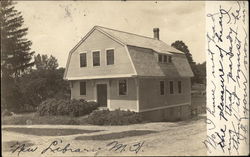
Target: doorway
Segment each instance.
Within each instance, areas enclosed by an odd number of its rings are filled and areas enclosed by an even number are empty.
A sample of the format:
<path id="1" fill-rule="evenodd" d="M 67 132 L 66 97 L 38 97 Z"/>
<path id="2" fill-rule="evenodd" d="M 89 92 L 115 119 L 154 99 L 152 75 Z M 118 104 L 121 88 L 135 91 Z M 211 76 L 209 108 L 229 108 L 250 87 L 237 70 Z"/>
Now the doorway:
<path id="1" fill-rule="evenodd" d="M 100 106 L 105 107 L 107 107 L 107 84 L 97 84 L 97 102 Z"/>

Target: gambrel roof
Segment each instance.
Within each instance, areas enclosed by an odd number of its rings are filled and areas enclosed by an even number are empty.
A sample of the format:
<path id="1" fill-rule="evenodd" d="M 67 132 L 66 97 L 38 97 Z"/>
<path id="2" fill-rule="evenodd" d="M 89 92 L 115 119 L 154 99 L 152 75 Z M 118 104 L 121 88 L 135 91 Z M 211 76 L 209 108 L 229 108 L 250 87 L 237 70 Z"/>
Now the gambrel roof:
<path id="1" fill-rule="evenodd" d="M 128 50 L 130 54 L 131 58 L 136 70 L 138 76 L 148 76 L 146 77 L 155 76 L 166 77 L 170 78 L 189 77 L 193 77 L 193 73 L 187 60 L 184 54 L 174 54 L 172 57 L 172 63 L 170 64 L 164 64 L 158 63 L 157 59 L 152 59 L 154 58 L 153 53 L 142 48 L 132 46 L 128 46 Z"/>
<path id="2" fill-rule="evenodd" d="M 194 77 L 193 73 L 187 59 L 184 53 L 172 47 L 160 40 L 148 37 L 135 34 L 98 26 L 94 26 L 80 42 L 71 50 L 69 54 L 65 72 L 64 77 L 65 79 L 67 74 L 70 58 L 72 53 L 90 36 L 93 31 L 97 30 L 125 47 L 129 54 L 136 74 L 130 76 L 155 77 L 167 77 L 171 78 L 186 77 Z M 162 64 L 158 62 L 154 55 L 156 53 L 160 53 L 170 55 L 172 56 L 172 64 Z"/>
<path id="3" fill-rule="evenodd" d="M 183 54 L 184 53 L 172 47 L 160 40 L 148 37 L 135 34 L 121 31 L 103 27 L 99 26 L 95 26 L 96 28 L 97 29 L 105 32 L 122 42 L 123 44 L 127 45 L 134 46 L 151 49 L 159 53 L 167 53 L 165 54 L 179 53 Z"/>

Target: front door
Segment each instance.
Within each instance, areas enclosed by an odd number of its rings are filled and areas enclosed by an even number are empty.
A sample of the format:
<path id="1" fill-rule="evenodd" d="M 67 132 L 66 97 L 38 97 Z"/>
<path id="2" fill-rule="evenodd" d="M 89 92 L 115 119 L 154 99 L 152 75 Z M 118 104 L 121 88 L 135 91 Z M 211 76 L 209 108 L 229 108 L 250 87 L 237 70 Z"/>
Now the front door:
<path id="1" fill-rule="evenodd" d="M 97 101 L 100 106 L 103 106 L 107 107 L 107 84 L 97 84 Z"/>

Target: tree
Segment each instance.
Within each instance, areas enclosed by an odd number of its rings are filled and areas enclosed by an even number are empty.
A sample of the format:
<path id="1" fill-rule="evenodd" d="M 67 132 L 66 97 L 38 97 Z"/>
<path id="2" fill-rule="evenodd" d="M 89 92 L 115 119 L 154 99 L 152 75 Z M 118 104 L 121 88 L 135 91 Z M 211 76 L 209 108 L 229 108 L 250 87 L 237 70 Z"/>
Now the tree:
<path id="1" fill-rule="evenodd" d="M 199 64 L 201 63 L 196 64 L 196 75 L 194 79 L 195 79 L 194 82 L 201 84 L 206 84 L 206 62 L 202 62 L 204 63 Z"/>
<path id="2" fill-rule="evenodd" d="M 20 11 L 17 11 L 14 6 L 14 3 L 10 0 L 2 0 L 0 10 L 1 32 L 1 102 L 5 103 L 0 106 L 12 110 L 18 110 L 22 101 L 22 95 L 18 86 L 17 83 L 18 78 L 30 67 L 34 64 L 31 60 L 34 53 L 35 52 L 31 52 L 30 46 L 32 45 L 31 41 L 24 37 L 27 35 L 28 28 L 23 28 L 24 19 L 23 18 Z"/>
<path id="3" fill-rule="evenodd" d="M 49 58 L 47 55 L 41 55 L 39 54 L 34 57 L 35 59 L 35 63 L 36 69 L 41 70 L 55 70 L 58 66 L 57 59 L 53 56 L 51 54 Z"/>
<path id="4" fill-rule="evenodd" d="M 1 23 L 1 71 L 2 77 L 14 77 L 14 78 L 18 77 L 29 67 L 33 66 L 34 62 L 31 62 L 32 56 L 34 54 L 33 50 L 31 53 L 31 48 L 32 42 L 26 38 L 25 37 L 27 34 L 28 28 L 23 28 L 24 19 L 23 18 L 20 11 L 15 10 L 14 3 L 10 0 L 2 0 L 1 3 L 0 19 Z"/>
<path id="5" fill-rule="evenodd" d="M 171 44 L 171 46 L 185 53 L 186 56 L 192 70 L 194 74 L 194 76 L 191 80 L 191 84 L 198 83 L 204 84 L 206 81 L 206 62 L 205 62 L 201 64 L 196 64 L 196 61 L 195 63 L 192 57 L 192 55 L 189 50 L 188 47 L 183 41 L 178 40 L 176 41 L 175 42 Z"/>
<path id="6" fill-rule="evenodd" d="M 178 40 L 171 44 L 171 46 L 175 48 L 176 48 L 176 49 L 181 51 L 184 52 L 187 58 L 189 63 L 192 64 L 194 63 L 192 56 L 192 55 L 189 50 L 188 47 L 183 41 Z"/>
<path id="7" fill-rule="evenodd" d="M 58 64 L 57 59 L 53 56 L 48 57 L 47 55 L 41 55 L 39 54 L 35 56 L 35 65 L 36 69 L 34 69 L 29 73 L 22 76 L 19 82 L 19 86 L 22 91 L 25 103 L 34 107 L 36 107 L 40 103 L 45 100 L 49 98 L 55 97 L 58 98 L 69 98 L 70 91 L 68 83 L 64 79 L 63 81 L 64 68 L 59 68 L 58 70 Z"/>

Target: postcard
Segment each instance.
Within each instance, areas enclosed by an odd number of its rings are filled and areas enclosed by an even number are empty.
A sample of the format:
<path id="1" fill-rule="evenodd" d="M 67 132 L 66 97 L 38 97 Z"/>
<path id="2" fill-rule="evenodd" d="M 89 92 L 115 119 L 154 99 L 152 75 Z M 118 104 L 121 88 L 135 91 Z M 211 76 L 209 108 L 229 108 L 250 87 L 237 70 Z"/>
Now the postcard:
<path id="1" fill-rule="evenodd" d="M 61 156 L 214 156 L 249 155 L 249 18 L 248 1 L 114 1 L 26 1 L 2 0 L 1 5 L 1 96 L 2 156 L 6 157 Z"/>

